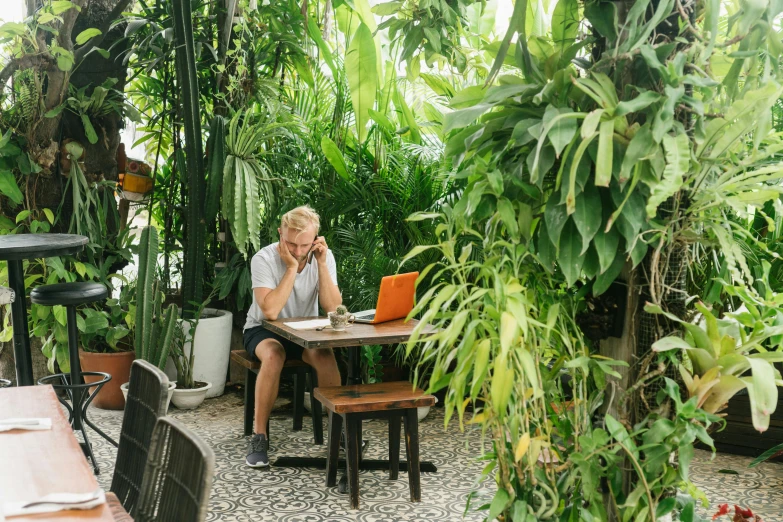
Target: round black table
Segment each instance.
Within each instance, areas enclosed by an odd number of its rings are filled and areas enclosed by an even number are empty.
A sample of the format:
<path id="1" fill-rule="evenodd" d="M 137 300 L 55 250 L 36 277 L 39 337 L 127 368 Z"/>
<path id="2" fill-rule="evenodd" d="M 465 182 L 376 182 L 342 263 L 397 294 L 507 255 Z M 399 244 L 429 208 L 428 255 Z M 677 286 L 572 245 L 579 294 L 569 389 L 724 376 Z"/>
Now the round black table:
<path id="1" fill-rule="evenodd" d="M 13 234 L 0 236 L 0 261 L 4 260 L 8 262 L 8 273 L 9 285 L 16 294 L 16 298 L 12 305 L 12 316 L 14 351 L 17 382 L 17 386 L 29 386 L 34 384 L 27 317 L 26 297 L 24 283 L 23 260 L 70 255 L 80 252 L 88 242 L 88 238 L 80 235 L 44 233 L 46 234 Z"/>

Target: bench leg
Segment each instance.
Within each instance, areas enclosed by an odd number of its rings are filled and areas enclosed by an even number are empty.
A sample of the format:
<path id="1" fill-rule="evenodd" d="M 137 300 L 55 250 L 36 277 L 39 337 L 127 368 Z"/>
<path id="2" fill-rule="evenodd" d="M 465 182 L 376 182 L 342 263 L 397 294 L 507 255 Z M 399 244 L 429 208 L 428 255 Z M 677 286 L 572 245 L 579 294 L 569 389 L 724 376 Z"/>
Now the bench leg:
<path id="1" fill-rule="evenodd" d="M 420 468 L 418 425 L 417 408 L 411 408 L 406 410 L 405 417 L 405 434 L 408 465 L 409 485 L 411 500 L 413 502 L 420 502 L 421 498 Z"/>
<path id="2" fill-rule="evenodd" d="M 306 369 L 299 369 L 294 375 L 293 408 L 293 431 L 298 431 L 302 430 L 302 421 L 304 413 L 304 401 L 305 381 Z"/>
<path id="3" fill-rule="evenodd" d="M 395 416 L 389 419 L 389 454 L 390 472 L 389 476 L 390 480 L 397 480 L 399 472 L 400 441 L 401 423 L 401 416 Z"/>
<path id="4" fill-rule="evenodd" d="M 246 369 L 245 393 L 244 408 L 244 435 L 249 436 L 253 434 L 253 429 L 255 409 L 255 390 L 257 377 L 256 373 L 249 369 Z"/>
<path id="5" fill-rule="evenodd" d="M 340 415 L 330 411 L 328 414 L 328 442 L 326 468 L 326 487 L 333 487 L 337 485 L 337 477 L 339 454 L 339 446 L 342 430 L 343 420 Z"/>
<path id="6" fill-rule="evenodd" d="M 308 373 L 309 379 L 310 404 L 311 408 L 311 415 L 313 424 L 314 444 L 319 445 L 323 445 L 323 434 L 322 411 L 321 403 L 314 397 L 314 390 L 317 386 L 317 375 L 314 369 L 311 368 Z"/>
<path id="7" fill-rule="evenodd" d="M 359 509 L 359 483 L 358 479 L 359 457 L 361 441 L 361 421 L 355 414 L 345 414 L 346 431 L 346 446 L 345 451 L 346 457 L 348 484 L 351 509 Z"/>

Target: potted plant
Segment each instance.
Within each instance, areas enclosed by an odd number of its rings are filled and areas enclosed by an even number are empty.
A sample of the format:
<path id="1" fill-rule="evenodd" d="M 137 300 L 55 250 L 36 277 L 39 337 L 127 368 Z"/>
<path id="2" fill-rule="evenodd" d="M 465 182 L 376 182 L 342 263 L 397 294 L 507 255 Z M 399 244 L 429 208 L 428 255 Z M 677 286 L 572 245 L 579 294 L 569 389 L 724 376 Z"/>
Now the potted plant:
<path id="1" fill-rule="evenodd" d="M 195 409 L 203 402 L 212 386 L 212 382 L 195 380 L 194 375 L 196 360 L 196 347 L 203 345 L 193 341 L 202 318 L 210 318 L 204 307 L 211 298 L 211 294 L 202 304 L 196 312 L 197 319 L 190 321 L 182 319 L 182 327 L 177 330 L 176 341 L 172 344 L 171 359 L 176 368 L 177 380 L 177 386 L 171 400 L 178 409 Z M 225 375 L 225 368 L 222 374 Z M 184 328 L 188 329 L 186 333 Z"/>
<path id="2" fill-rule="evenodd" d="M 183 374 L 189 372 L 188 384 L 192 380 L 211 384 L 206 391 L 205 399 L 223 395 L 230 357 L 233 314 L 229 311 L 206 306 L 216 294 L 219 288 L 215 287 L 193 313 L 197 320 L 180 319 L 180 327 L 183 340 L 181 344 L 182 356 L 173 352 L 165 370 L 170 379 L 178 381 L 178 388 L 183 386 Z M 184 366 L 181 372 L 178 364 Z"/>
<path id="3" fill-rule="evenodd" d="M 327 314 L 330 322 L 331 328 L 335 331 L 344 331 L 351 320 L 352 317 L 349 313 L 347 307 L 343 305 L 339 305 L 334 312 L 330 312 Z"/>
<path id="4" fill-rule="evenodd" d="M 77 317 L 77 324 L 81 339 L 81 347 L 79 354 L 81 369 L 86 372 L 104 372 L 111 375 L 112 379 L 102 387 L 91 404 L 99 408 L 115 410 L 124 409 L 125 399 L 120 386 L 128 382 L 131 365 L 136 357 L 133 347 L 133 337 L 131 333 L 132 321 L 129 313 L 130 293 L 125 287 L 121 292 L 119 299 L 108 299 L 103 308 L 83 308 Z M 99 377 L 85 376 L 85 382 L 97 381 Z"/>
<path id="5" fill-rule="evenodd" d="M 174 303 L 163 309 L 163 294 L 160 289 L 160 282 L 156 277 L 155 272 L 158 250 L 158 234 L 156 229 L 148 226 L 142 230 L 139 250 L 138 275 L 135 296 L 135 323 L 134 344 L 136 358 L 145 360 L 164 370 L 175 335 L 179 311 Z M 169 401 L 176 386 L 175 382 L 169 382 Z M 123 394 L 127 397 L 127 383 L 122 386 Z"/>
<path id="6" fill-rule="evenodd" d="M 123 409 L 124 399 L 119 386 L 128 380 L 130 367 L 135 357 L 133 350 L 132 319 L 129 314 L 132 304 L 132 290 L 126 285 L 121 291 L 119 298 L 109 298 L 104 302 L 78 308 L 77 313 L 77 325 L 80 347 L 79 354 L 81 371 L 102 372 L 112 375 L 112 379 L 102 387 L 91 404 L 103 409 Z M 50 373 L 70 372 L 66 311 L 64 306 L 46 306 L 33 303 L 31 307 L 31 336 L 41 342 L 41 351 L 47 360 L 47 368 Z M 38 284 L 50 284 L 68 280 L 75 273 L 86 278 L 93 278 L 102 272 L 96 265 L 58 257 L 50 257 L 30 270 L 34 272 L 48 271 L 48 278 Z M 85 376 L 85 382 L 96 382 L 97 377 Z M 108 286 L 108 279 L 98 280 Z"/>

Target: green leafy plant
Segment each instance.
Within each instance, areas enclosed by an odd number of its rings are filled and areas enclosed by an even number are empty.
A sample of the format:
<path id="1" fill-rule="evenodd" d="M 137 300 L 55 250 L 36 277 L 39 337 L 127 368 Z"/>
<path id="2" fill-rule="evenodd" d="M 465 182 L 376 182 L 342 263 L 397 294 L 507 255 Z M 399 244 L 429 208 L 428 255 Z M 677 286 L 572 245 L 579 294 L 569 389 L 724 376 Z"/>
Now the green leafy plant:
<path id="1" fill-rule="evenodd" d="M 649 304 L 644 308 L 647 312 L 662 314 L 675 323 L 681 324 L 685 331 L 684 338 L 673 336 L 664 337 L 653 344 L 653 350 L 660 352 L 682 350 L 687 358 L 688 365 L 678 365 L 689 396 L 697 398 L 699 407 L 710 413 L 720 412 L 737 392 L 747 388 L 750 401 L 753 427 L 761 433 L 769 428 L 770 417 L 776 410 L 778 398 L 778 386 L 783 384 L 780 373 L 773 364 L 783 362 L 783 313 L 779 308 L 780 298 L 770 292 L 765 300 L 755 298 L 742 287 L 732 286 L 728 291 L 740 297 L 744 305 L 744 311 L 729 313 L 720 319 L 701 303 L 695 304 L 704 325 L 685 322 L 655 306 Z"/>
<path id="2" fill-rule="evenodd" d="M 259 250 L 261 233 L 260 208 L 275 206 L 275 198 L 272 183 L 276 180 L 264 159 L 273 152 L 272 143 L 276 138 L 283 138 L 289 135 L 287 130 L 290 125 L 283 122 L 276 122 L 276 114 L 254 114 L 250 112 L 237 112 L 231 119 L 226 137 L 227 156 L 223 173 L 222 214 L 229 222 L 234 240 L 239 250 L 245 254 Z"/>
<path id="3" fill-rule="evenodd" d="M 145 227 L 141 233 L 139 249 L 138 277 L 136 285 L 136 299 L 134 343 L 137 359 L 145 360 L 164 370 L 179 324 L 178 308 L 175 304 L 171 304 L 164 310 L 162 306 L 164 297 L 155 269 L 157 263 L 158 245 L 158 234 L 156 229 L 152 227 Z"/>
<path id="4" fill-rule="evenodd" d="M 204 270 L 205 235 L 206 233 L 201 206 L 206 194 L 206 174 L 203 163 L 203 149 L 201 131 L 201 113 L 193 34 L 193 20 L 190 1 L 186 0 L 174 0 L 173 5 L 174 32 L 176 44 L 176 56 L 177 79 L 181 94 L 180 100 L 185 132 L 185 157 L 187 168 L 187 196 L 185 200 L 186 228 L 187 238 L 185 248 L 182 278 L 183 318 L 191 318 L 193 303 L 201 302 L 202 292 L 202 278 Z"/>
<path id="5" fill-rule="evenodd" d="M 100 140 L 91 118 L 104 116 L 112 112 L 136 122 L 140 122 L 140 115 L 132 105 L 124 101 L 123 93 L 113 88 L 118 79 L 110 78 L 101 85 L 94 87 L 89 97 L 86 93 L 90 85 L 77 89 L 73 85 L 69 85 L 69 95 L 62 104 L 47 112 L 45 116 L 51 118 L 57 116 L 65 109 L 78 115 L 84 127 L 85 135 L 91 144 L 95 144 Z"/>
<path id="6" fill-rule="evenodd" d="M 201 319 L 205 317 L 204 310 L 214 296 L 217 289 L 215 287 L 197 309 L 193 319 L 186 321 L 188 328 L 188 333 L 184 334 L 184 329 L 177 328 L 171 348 L 170 353 L 172 360 L 175 365 L 177 373 L 177 383 L 179 388 L 190 389 L 195 388 L 197 383 L 194 379 L 193 374 L 195 363 L 195 334 Z M 185 349 L 189 345 L 189 350 Z"/>

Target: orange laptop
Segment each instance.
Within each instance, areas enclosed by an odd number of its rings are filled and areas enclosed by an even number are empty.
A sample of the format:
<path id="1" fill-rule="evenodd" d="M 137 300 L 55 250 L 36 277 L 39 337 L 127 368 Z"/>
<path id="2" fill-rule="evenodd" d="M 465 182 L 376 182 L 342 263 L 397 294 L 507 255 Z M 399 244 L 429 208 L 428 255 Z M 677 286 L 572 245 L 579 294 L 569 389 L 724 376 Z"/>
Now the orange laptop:
<path id="1" fill-rule="evenodd" d="M 418 271 L 391 276 L 387 276 L 382 278 L 376 309 L 355 313 L 355 322 L 373 324 L 404 318 L 410 313 L 414 305 L 415 283 L 419 275 Z"/>

